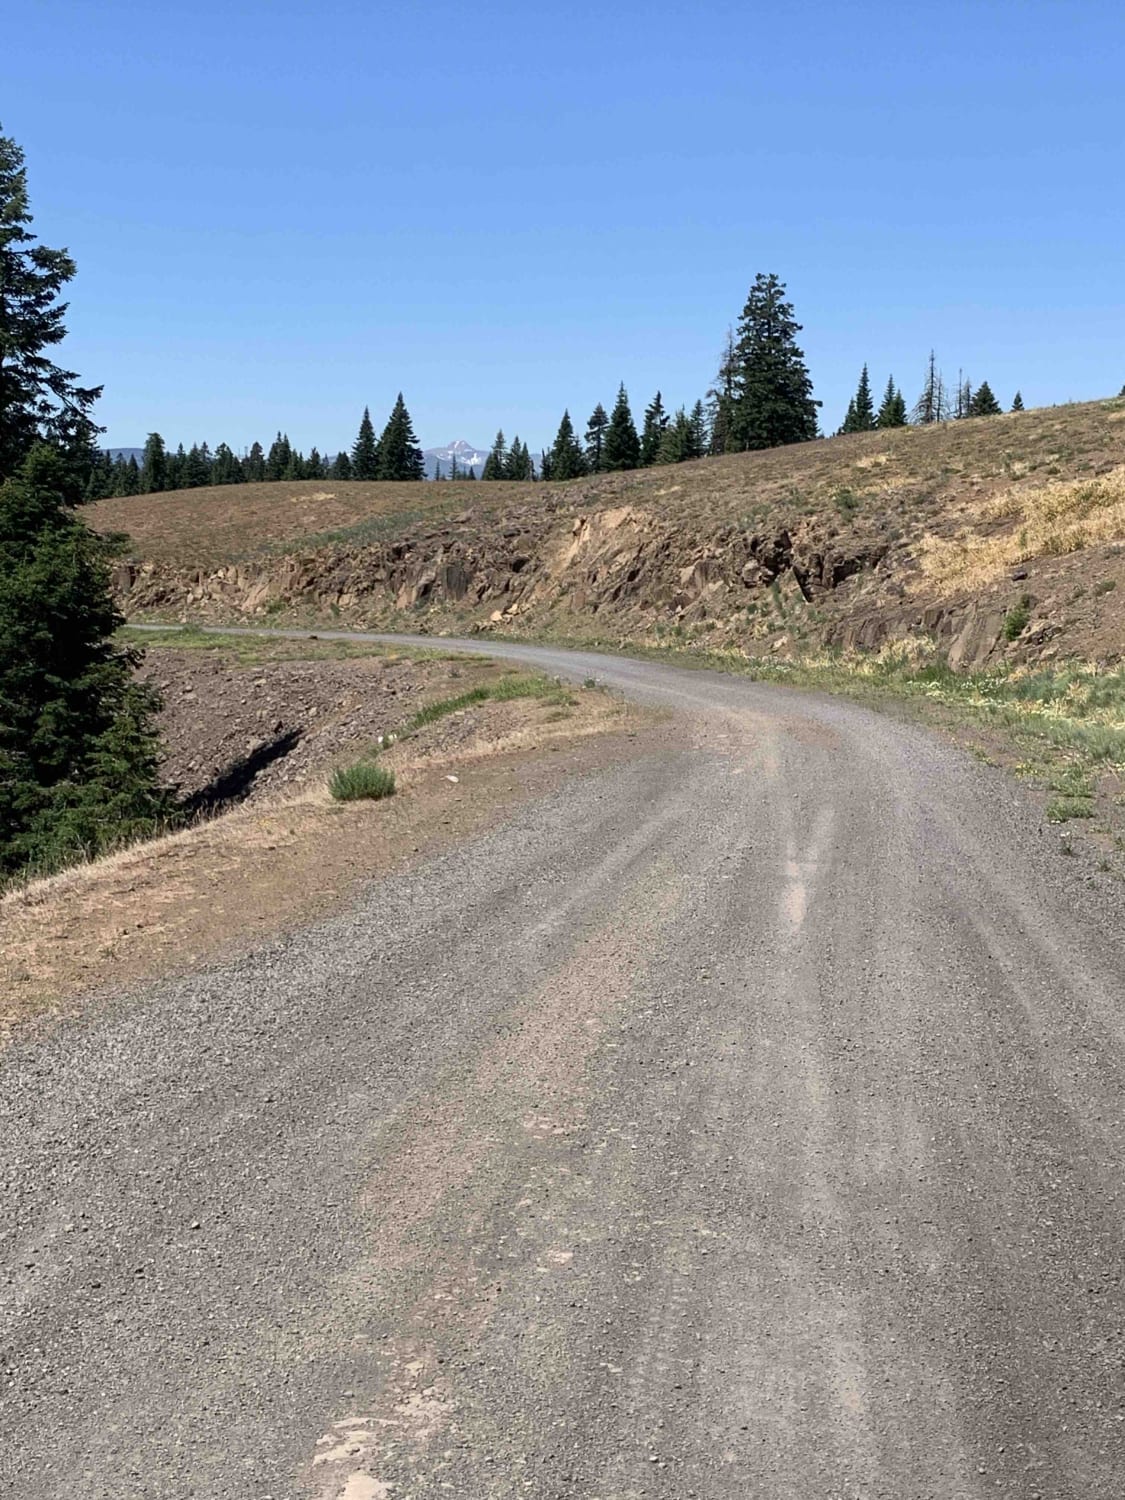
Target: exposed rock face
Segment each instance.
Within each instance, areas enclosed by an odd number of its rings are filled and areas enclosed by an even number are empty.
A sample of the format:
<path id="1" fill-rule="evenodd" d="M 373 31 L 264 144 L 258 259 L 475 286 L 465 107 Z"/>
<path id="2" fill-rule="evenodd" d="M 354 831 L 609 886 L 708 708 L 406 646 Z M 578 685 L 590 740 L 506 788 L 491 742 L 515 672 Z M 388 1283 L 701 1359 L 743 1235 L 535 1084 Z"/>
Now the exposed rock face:
<path id="1" fill-rule="evenodd" d="M 756 531 L 675 521 L 628 505 L 561 517 L 546 507 L 523 515 L 519 524 L 487 528 L 468 511 L 435 528 L 404 526 L 399 536 L 362 545 L 333 544 L 205 569 L 126 561 L 115 568 L 114 586 L 128 614 L 204 620 L 268 619 L 282 615 L 308 623 L 324 622 L 441 631 L 545 632 L 617 642 L 660 640 L 666 633 L 715 646 L 738 645 L 752 651 L 795 651 L 817 646 L 874 650 L 909 635 L 926 634 L 938 640 L 955 668 L 974 668 L 1003 653 L 1035 654 L 1057 631 L 1046 610 L 1014 648 L 1003 636 L 1004 618 L 1011 601 L 1003 596 L 928 599 L 904 552 L 879 525 L 838 525 L 821 514 Z"/>

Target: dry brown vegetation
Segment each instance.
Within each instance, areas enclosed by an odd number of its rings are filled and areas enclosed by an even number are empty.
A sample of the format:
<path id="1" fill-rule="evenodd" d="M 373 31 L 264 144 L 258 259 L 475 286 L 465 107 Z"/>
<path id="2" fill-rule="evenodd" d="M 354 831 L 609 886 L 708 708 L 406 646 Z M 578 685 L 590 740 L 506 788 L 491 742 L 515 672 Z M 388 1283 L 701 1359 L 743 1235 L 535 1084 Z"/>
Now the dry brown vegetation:
<path id="1" fill-rule="evenodd" d="M 482 702 L 401 736 L 379 758 L 396 776 L 398 794 L 387 802 L 334 803 L 326 786 L 331 767 L 355 745 L 309 720 L 311 746 L 300 781 L 253 790 L 233 811 L 13 891 L 0 898 L 0 1038 L 36 1012 L 99 990 L 186 969 L 329 911 L 355 885 L 479 830 L 518 802 L 598 765 L 644 749 L 654 720 L 600 691 L 571 689 L 565 707 L 543 697 Z M 381 703 L 382 724 L 389 731 L 403 726 L 418 706 L 444 697 L 452 685 L 503 680 L 504 664 L 381 653 L 377 647 L 352 648 L 351 659 L 324 643 L 227 642 L 195 637 L 151 646 L 152 669 L 196 686 L 187 698 L 180 694 L 164 715 L 182 768 L 193 730 L 214 717 L 220 696 L 233 687 L 253 717 L 254 685 L 278 671 L 283 685 L 303 652 L 321 670 L 331 661 L 342 671 L 328 694 L 351 672 L 364 700 L 372 693 L 373 673 L 388 672 L 397 686 Z M 192 662 L 220 667 L 219 672 L 192 672 Z"/>
<path id="2" fill-rule="evenodd" d="M 766 452 L 551 485 L 469 484 L 414 485 L 305 483 L 234 487 L 102 502 L 91 513 L 96 525 L 132 536 L 132 557 L 119 568 L 118 585 L 125 608 L 138 618 L 349 624 L 441 631 L 477 630 L 615 644 L 706 645 L 781 656 L 823 646 L 870 648 L 916 633 L 933 636 L 959 666 L 1051 653 L 1116 660 L 1125 637 L 1125 566 L 1119 554 L 1125 539 L 1125 400 L 1118 399 L 917 428 L 849 436 Z M 1006 639 L 1003 621 L 1026 593 L 1030 620 L 1016 641 Z"/>

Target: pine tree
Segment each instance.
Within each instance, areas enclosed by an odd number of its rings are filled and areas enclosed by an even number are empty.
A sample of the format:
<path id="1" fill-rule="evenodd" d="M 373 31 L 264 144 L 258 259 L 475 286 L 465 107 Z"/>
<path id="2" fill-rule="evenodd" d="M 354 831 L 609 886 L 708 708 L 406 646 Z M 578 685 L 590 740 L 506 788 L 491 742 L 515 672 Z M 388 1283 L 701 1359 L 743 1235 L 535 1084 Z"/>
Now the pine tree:
<path id="1" fill-rule="evenodd" d="M 433 482 L 442 482 L 444 478 L 440 457 L 435 456 Z"/>
<path id="2" fill-rule="evenodd" d="M 581 446 L 578 442 L 568 410 L 565 410 L 556 437 L 550 452 L 550 478 L 556 481 L 568 480 L 585 475 L 588 471 L 586 459 Z"/>
<path id="3" fill-rule="evenodd" d="M 1025 410 L 1025 408 L 1021 392 L 1018 389 L 1013 399 L 1011 407 L 1011 412 L 1019 412 Z"/>
<path id="4" fill-rule="evenodd" d="M 127 495 L 134 495 L 142 493 L 141 474 L 135 455 L 130 455 L 126 469 L 126 486 L 123 493 Z"/>
<path id="5" fill-rule="evenodd" d="M 340 450 L 335 457 L 330 468 L 330 477 L 336 480 L 346 481 L 353 478 L 352 462 L 346 450 Z"/>
<path id="6" fill-rule="evenodd" d="M 157 775 L 157 740 L 151 724 L 157 702 L 150 689 L 135 681 L 136 652 L 115 646 L 113 636 L 121 622 L 110 593 L 107 542 L 84 527 L 73 511 L 81 497 L 75 472 L 66 455 L 42 445 L 33 448 L 15 474 L 0 486 L 0 874 L 9 875 L 29 865 L 49 869 L 81 855 L 97 853 L 129 837 L 152 832 L 170 811 Z"/>
<path id="7" fill-rule="evenodd" d="M 641 461 L 642 466 L 650 466 L 656 462 L 662 435 L 668 424 L 669 419 L 663 405 L 661 392 L 659 390 L 644 412 L 643 429 L 640 441 Z"/>
<path id="8" fill-rule="evenodd" d="M 356 439 L 351 451 L 350 462 L 351 471 L 350 477 L 356 480 L 373 480 L 378 477 L 379 467 L 379 452 L 370 415 L 369 408 L 365 407 Z"/>
<path id="9" fill-rule="evenodd" d="M 693 441 L 690 419 L 682 405 L 673 414 L 663 434 L 657 460 L 659 464 L 672 464 L 684 462 L 697 455 L 693 454 Z"/>
<path id="10" fill-rule="evenodd" d="M 265 461 L 265 480 L 275 483 L 285 477 L 292 461 L 292 448 L 288 437 L 279 431 L 271 446 Z"/>
<path id="11" fill-rule="evenodd" d="M 621 382 L 605 435 L 603 458 L 603 468 L 608 471 L 632 470 L 640 467 L 641 457 L 640 442 L 631 411 L 625 386 Z"/>
<path id="12" fill-rule="evenodd" d="M 514 439 L 508 454 L 504 477 L 510 481 L 527 482 L 534 478 L 534 470 L 529 449 L 517 435 Z"/>
<path id="13" fill-rule="evenodd" d="M 211 483 L 211 466 L 210 457 L 206 450 L 206 444 L 201 447 L 194 443 L 187 456 L 183 481 L 183 488 L 205 487 Z"/>
<path id="14" fill-rule="evenodd" d="M 697 400 L 689 416 L 689 440 L 690 458 L 695 459 L 704 457 L 708 452 L 710 439 L 703 400 Z"/>
<path id="15" fill-rule="evenodd" d="M 255 441 L 252 445 L 246 458 L 244 468 L 246 481 L 250 483 L 261 483 L 265 477 L 265 457 L 261 442 Z"/>
<path id="16" fill-rule="evenodd" d="M 451 453 L 449 479 L 454 482 L 461 477 L 456 452 Z"/>
<path id="17" fill-rule="evenodd" d="M 876 426 L 880 430 L 907 426 L 907 414 L 905 401 L 900 390 L 896 386 L 892 375 L 888 379 L 882 402 L 876 418 Z"/>
<path id="18" fill-rule="evenodd" d="M 585 453 L 589 472 L 598 474 L 604 467 L 604 454 L 605 436 L 609 423 L 609 418 L 600 401 L 596 406 L 588 421 L 585 437 Z"/>
<path id="19" fill-rule="evenodd" d="M 540 462 L 540 468 L 539 477 L 542 482 L 549 482 L 553 479 L 552 462 L 552 454 L 550 449 L 545 448 L 542 452 Z"/>
<path id="20" fill-rule="evenodd" d="M 507 478 L 508 454 L 504 433 L 501 429 L 497 434 L 482 470 L 481 479 L 485 481 L 499 481 Z"/>
<path id="21" fill-rule="evenodd" d="M 862 369 L 855 395 L 849 404 L 848 411 L 840 431 L 844 433 L 866 432 L 875 429 L 875 415 L 869 380 L 868 367 L 865 363 Z"/>
<path id="22" fill-rule="evenodd" d="M 379 442 L 379 455 L 378 478 L 382 480 L 401 481 L 422 481 L 425 477 L 425 458 L 414 432 L 410 416 L 400 392 Z"/>
<path id="23" fill-rule="evenodd" d="M 792 305 L 785 299 L 786 287 L 776 275 L 760 273 L 752 286 L 740 319 L 735 347 L 734 404 L 730 419 L 731 431 L 725 442 L 741 450 L 762 449 L 814 439 L 817 435 L 817 410 L 820 404 L 813 398 L 811 380 L 795 335 L 802 330 L 794 316 Z"/>
<path id="24" fill-rule="evenodd" d="M 914 422 L 919 425 L 929 425 L 946 421 L 950 415 L 947 393 L 940 371 L 937 370 L 935 354 L 932 350 L 928 363 L 924 388 L 914 408 L 913 417 Z"/>
<path id="25" fill-rule="evenodd" d="M 158 493 L 168 488 L 168 466 L 166 450 L 163 438 L 159 433 L 148 433 L 144 450 L 141 469 L 141 484 L 143 493 Z"/>
<path id="26" fill-rule="evenodd" d="M 326 472 L 326 465 L 315 445 L 306 459 L 304 469 L 305 477 L 311 479 L 318 479 L 324 477 Z"/>
<path id="27" fill-rule="evenodd" d="M 844 420 L 841 425 L 836 434 L 837 436 L 846 435 L 856 431 L 856 424 L 855 401 L 853 396 L 849 401 Z"/>
<path id="28" fill-rule="evenodd" d="M 60 292 L 76 273 L 75 263 L 65 250 L 52 250 L 38 243 L 32 233 L 23 153 L 13 140 L 0 134 L 0 481 L 15 471 L 37 441 L 45 439 L 66 455 L 85 481 L 95 452 L 96 427 L 90 414 L 101 388 L 78 386 L 76 374 L 53 363 L 45 353 L 64 340 L 66 303 L 59 301 Z"/>
<path id="29" fill-rule="evenodd" d="M 982 381 L 972 398 L 969 409 L 969 415 L 976 417 L 1001 414 L 1002 409 L 987 381 Z"/>
<path id="30" fill-rule="evenodd" d="M 715 385 L 707 393 L 710 415 L 710 451 L 715 454 L 737 451 L 735 427 L 735 415 L 738 392 L 739 357 L 733 329 L 728 328 Z"/>

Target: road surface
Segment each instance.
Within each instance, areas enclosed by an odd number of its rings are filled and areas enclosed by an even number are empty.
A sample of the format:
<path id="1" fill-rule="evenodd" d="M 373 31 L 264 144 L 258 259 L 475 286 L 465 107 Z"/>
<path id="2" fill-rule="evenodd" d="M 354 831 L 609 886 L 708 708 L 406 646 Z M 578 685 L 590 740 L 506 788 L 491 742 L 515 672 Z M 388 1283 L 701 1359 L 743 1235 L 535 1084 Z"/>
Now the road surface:
<path id="1" fill-rule="evenodd" d="M 352 909 L 235 962 L 132 994 L 8 1050 L 0 1063 L 0 1493 L 24 1500 L 427 1500 L 431 1497 L 760 1500 L 1088 1500 L 1125 1495 L 1125 905 L 1114 882 L 1061 850 L 1017 788 L 927 734 L 845 703 L 658 665 L 507 645 L 499 651 L 675 709 L 663 750 L 578 779 L 455 851 L 371 885 Z"/>

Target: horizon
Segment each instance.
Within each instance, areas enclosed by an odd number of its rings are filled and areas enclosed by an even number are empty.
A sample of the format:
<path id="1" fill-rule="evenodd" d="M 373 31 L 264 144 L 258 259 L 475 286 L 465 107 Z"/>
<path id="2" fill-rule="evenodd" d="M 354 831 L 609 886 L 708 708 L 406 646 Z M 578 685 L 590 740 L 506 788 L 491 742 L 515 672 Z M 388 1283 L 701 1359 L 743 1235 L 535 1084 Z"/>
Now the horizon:
<path id="1" fill-rule="evenodd" d="M 1023 5 L 953 0 L 936 29 L 927 15 L 886 16 L 871 0 L 842 12 L 820 0 L 765 15 L 719 3 L 685 29 L 671 6 L 569 10 L 572 35 L 597 34 L 597 48 L 559 49 L 557 16 L 499 3 L 471 15 L 446 4 L 382 15 L 347 0 L 326 16 L 289 3 L 200 4 L 190 35 L 170 13 L 137 14 L 120 0 L 90 10 L 72 0 L 47 0 L 14 16 L 2 128 L 25 150 L 35 236 L 75 256 L 63 360 L 106 392 L 96 411 L 108 447 L 141 446 L 146 432 L 240 449 L 283 429 L 299 449 L 349 447 L 365 404 L 382 413 L 402 388 L 423 447 L 441 446 L 437 432 L 517 433 L 537 451 L 551 442 L 565 407 L 578 426 L 625 381 L 635 418 L 659 388 L 668 407 L 690 406 L 713 382 L 722 341 L 758 271 L 777 271 L 793 301 L 826 435 L 838 427 L 864 362 L 877 391 L 891 374 L 912 405 L 932 347 L 947 381 L 987 379 L 1006 409 L 1018 388 L 1029 407 L 1093 399 L 1122 387 L 1125 319 L 1115 275 L 1125 211 L 1108 186 L 1121 175 L 1117 89 L 1125 16 L 1100 5 Z M 125 87 L 106 93 L 124 46 L 132 59 Z"/>

